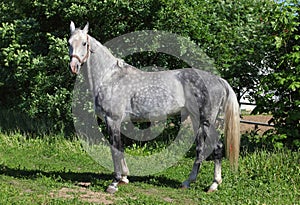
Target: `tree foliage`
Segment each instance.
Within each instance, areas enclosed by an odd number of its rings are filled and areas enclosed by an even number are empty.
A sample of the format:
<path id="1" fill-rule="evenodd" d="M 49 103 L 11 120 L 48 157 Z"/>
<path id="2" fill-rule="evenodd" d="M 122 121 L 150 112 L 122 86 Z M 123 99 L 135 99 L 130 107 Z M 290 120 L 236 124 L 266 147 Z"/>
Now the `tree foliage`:
<path id="1" fill-rule="evenodd" d="M 0 3 L 1 18 L 0 23 L 0 105 L 2 109 L 13 110 L 25 113 L 31 120 L 42 119 L 51 121 L 55 130 L 72 130 L 71 102 L 74 77 L 69 74 L 68 62 L 69 58 L 66 40 L 69 35 L 69 24 L 72 19 L 77 24 L 84 25 L 87 21 L 91 24 L 90 33 L 102 43 L 120 35 L 139 30 L 162 30 L 172 32 L 189 38 L 198 44 L 208 56 L 215 60 L 215 65 L 222 76 L 229 81 L 238 95 L 239 101 L 243 96 L 257 102 L 257 112 L 267 112 L 273 114 L 275 123 L 279 132 L 299 146 L 299 57 L 299 2 L 277 3 L 272 0 L 242 0 L 238 1 L 220 0 L 138 0 L 134 1 L 124 0 L 107 0 L 103 1 L 89 0 L 68 0 L 64 1 L 52 0 L 21 1 L 17 0 L 5 0 Z M 150 53 L 144 53 L 136 56 L 132 56 L 127 59 L 133 63 L 139 58 L 139 65 L 147 65 L 154 54 Z M 173 69 L 184 65 L 163 55 L 157 61 L 164 63 L 168 61 L 168 66 Z"/>
<path id="2" fill-rule="evenodd" d="M 281 147 L 285 142 L 295 147 L 300 147 L 300 63 L 300 13 L 300 5 L 299 1 L 288 1 L 280 4 L 274 11 L 274 18 L 270 22 L 272 29 L 273 51 L 268 52 L 269 64 L 267 64 L 269 69 L 267 74 L 261 77 L 261 82 L 257 88 L 255 95 L 256 101 L 258 105 L 256 112 L 270 112 L 273 116 L 273 121 L 277 129 L 278 133 L 272 136 L 272 140 L 277 142 Z"/>

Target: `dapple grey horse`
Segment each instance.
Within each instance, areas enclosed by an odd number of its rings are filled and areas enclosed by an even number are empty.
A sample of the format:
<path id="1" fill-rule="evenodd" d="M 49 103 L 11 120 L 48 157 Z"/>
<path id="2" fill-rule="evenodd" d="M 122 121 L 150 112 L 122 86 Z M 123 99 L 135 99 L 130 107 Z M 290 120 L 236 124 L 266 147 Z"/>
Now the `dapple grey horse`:
<path id="1" fill-rule="evenodd" d="M 217 190 L 218 185 L 222 182 L 221 171 L 221 163 L 223 146 L 215 126 L 216 119 L 221 109 L 224 114 L 224 120 L 225 152 L 230 161 L 232 167 L 237 168 L 240 142 L 239 107 L 235 93 L 228 83 L 223 79 L 207 72 L 192 68 L 188 68 L 168 71 L 146 72 L 140 70 L 132 66 L 113 56 L 111 52 L 94 38 L 88 35 L 88 24 L 82 29 L 76 28 L 72 21 L 70 25 L 71 36 L 69 40 L 70 67 L 73 74 L 78 74 L 81 69 L 85 69 L 87 74 L 94 100 L 95 111 L 101 118 L 105 120 L 110 138 L 112 155 L 114 166 L 114 179 L 107 189 L 107 192 L 112 193 L 117 192 L 119 183 L 129 183 L 127 176 L 129 172 L 124 156 L 124 149 L 121 142 L 121 135 L 120 128 L 122 122 L 132 120 L 146 120 L 157 119 L 180 112 L 183 113 L 191 119 L 195 137 L 196 149 L 196 158 L 191 172 L 187 180 L 182 183 L 183 188 L 189 187 L 191 182 L 195 181 L 199 171 L 201 163 L 204 159 L 205 143 L 208 138 L 218 137 L 217 143 L 215 143 L 213 152 L 215 165 L 214 170 L 214 179 L 208 190 L 209 192 Z"/>

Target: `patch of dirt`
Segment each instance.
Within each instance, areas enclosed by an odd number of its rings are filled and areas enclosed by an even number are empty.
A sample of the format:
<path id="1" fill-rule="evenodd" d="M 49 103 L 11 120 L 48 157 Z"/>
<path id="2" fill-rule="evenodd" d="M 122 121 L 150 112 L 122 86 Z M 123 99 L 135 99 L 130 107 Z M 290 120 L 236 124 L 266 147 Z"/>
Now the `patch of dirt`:
<path id="1" fill-rule="evenodd" d="M 258 129 L 258 133 L 261 134 L 262 134 L 268 130 L 273 128 L 269 126 L 255 125 L 251 124 L 241 123 L 240 125 L 240 129 L 241 133 L 244 133 L 253 131 Z M 268 125 L 268 121 L 273 117 L 269 115 L 244 115 L 246 116 L 242 116 L 242 120 L 250 121 L 254 122 L 267 123 Z"/>
<path id="2" fill-rule="evenodd" d="M 112 195 L 104 193 L 99 191 L 95 192 L 85 187 L 81 187 L 69 188 L 65 187 L 55 192 L 51 192 L 49 195 L 54 198 L 58 198 L 71 199 L 77 198 L 82 201 L 85 202 L 94 203 L 105 204 L 105 205 L 109 204 L 113 204 L 113 202 L 111 199 L 111 197 Z"/>
<path id="3" fill-rule="evenodd" d="M 168 197 L 164 197 L 163 200 L 169 203 L 172 203 L 174 200 L 172 198 Z"/>

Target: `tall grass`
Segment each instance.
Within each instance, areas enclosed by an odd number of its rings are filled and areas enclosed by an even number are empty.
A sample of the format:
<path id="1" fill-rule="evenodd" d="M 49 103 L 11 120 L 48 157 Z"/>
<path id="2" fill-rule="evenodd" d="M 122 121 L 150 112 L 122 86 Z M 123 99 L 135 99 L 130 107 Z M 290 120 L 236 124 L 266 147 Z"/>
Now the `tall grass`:
<path id="1" fill-rule="evenodd" d="M 57 120 L 55 121 L 47 116 L 46 114 L 42 114 L 34 117 L 30 116 L 28 113 L 20 111 L 21 110 L 10 108 L 4 108 L 0 106 L 0 132 L 8 134 L 20 133 L 27 136 L 32 138 L 41 137 L 41 136 L 45 137 L 49 136 L 53 134 L 60 134 L 64 135 L 68 138 L 70 137 L 74 137 L 75 130 L 72 122 L 65 122 L 62 120 Z"/>
<path id="2" fill-rule="evenodd" d="M 53 126 L 53 122 L 50 120 L 46 118 L 32 118 L 26 113 L 14 110 L 15 109 L 10 109 L 0 108 L 0 131 L 3 133 L 24 133 L 34 136 L 49 134 L 53 132 L 54 131 Z"/>

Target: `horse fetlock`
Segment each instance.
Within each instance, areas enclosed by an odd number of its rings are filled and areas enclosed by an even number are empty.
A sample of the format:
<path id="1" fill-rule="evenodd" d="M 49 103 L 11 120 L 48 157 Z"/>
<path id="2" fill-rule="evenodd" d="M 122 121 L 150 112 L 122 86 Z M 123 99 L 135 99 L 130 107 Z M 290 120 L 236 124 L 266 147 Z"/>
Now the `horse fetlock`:
<path id="1" fill-rule="evenodd" d="M 190 188 L 190 183 L 192 183 L 188 180 L 187 180 L 182 183 L 180 188 L 182 189 L 186 189 Z"/>
<path id="2" fill-rule="evenodd" d="M 209 187 L 208 192 L 207 190 L 208 193 L 217 191 L 218 186 L 222 183 L 222 179 L 218 179 L 220 180 L 214 180 L 213 184 Z"/>
<path id="3" fill-rule="evenodd" d="M 128 181 L 127 176 L 122 176 L 122 177 L 118 183 L 118 185 L 125 185 L 129 183 L 129 179 Z"/>

